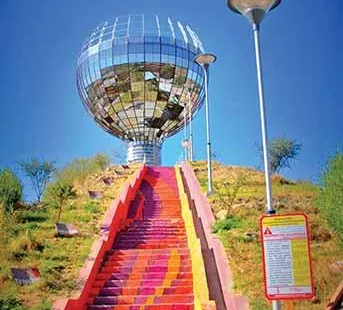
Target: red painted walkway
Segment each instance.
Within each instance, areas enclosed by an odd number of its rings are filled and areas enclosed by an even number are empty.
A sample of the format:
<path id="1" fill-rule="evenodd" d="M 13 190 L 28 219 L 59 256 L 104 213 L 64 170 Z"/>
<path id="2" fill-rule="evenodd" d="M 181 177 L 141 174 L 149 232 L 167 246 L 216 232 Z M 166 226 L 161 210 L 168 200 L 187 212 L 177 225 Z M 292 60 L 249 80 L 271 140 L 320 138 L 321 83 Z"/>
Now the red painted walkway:
<path id="1" fill-rule="evenodd" d="M 194 309 L 193 283 L 190 253 L 188 248 L 184 222 L 181 215 L 181 209 L 174 168 L 160 167 L 150 168 L 139 189 L 145 198 L 142 220 L 135 220 L 124 230 L 119 233 L 116 238 L 111 250 L 106 253 L 96 277 L 87 302 L 87 310 L 102 310 L 109 309 L 136 310 L 140 309 L 181 310 Z M 139 202 L 138 198 L 130 205 L 129 216 L 133 219 Z"/>

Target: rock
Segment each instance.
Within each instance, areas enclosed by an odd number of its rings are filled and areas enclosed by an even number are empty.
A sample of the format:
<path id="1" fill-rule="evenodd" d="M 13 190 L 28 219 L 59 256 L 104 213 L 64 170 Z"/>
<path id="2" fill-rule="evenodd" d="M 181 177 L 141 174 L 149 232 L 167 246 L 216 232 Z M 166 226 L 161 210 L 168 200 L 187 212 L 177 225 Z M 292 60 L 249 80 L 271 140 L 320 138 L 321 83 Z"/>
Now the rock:
<path id="1" fill-rule="evenodd" d="M 219 220 L 223 220 L 227 217 L 226 216 L 227 211 L 225 210 L 221 210 L 217 212 L 216 216 L 218 219 Z"/>
<path id="2" fill-rule="evenodd" d="M 244 238 L 248 241 L 258 241 L 259 239 L 259 234 L 258 234 L 254 232 L 247 232 L 244 234 Z"/>
<path id="3" fill-rule="evenodd" d="M 329 266 L 329 269 L 331 272 L 336 274 L 343 273 L 343 261 L 337 261 L 333 263 Z"/>
<path id="4" fill-rule="evenodd" d="M 89 190 L 88 193 L 90 198 L 93 199 L 97 200 L 102 199 L 104 195 L 103 191 L 93 191 Z"/>
<path id="5" fill-rule="evenodd" d="M 55 223 L 56 230 L 57 232 L 57 236 L 70 237 L 71 237 L 75 236 L 79 234 L 79 229 L 74 224 L 66 223 Z"/>
<path id="6" fill-rule="evenodd" d="M 234 204 L 232 207 L 233 210 L 238 208 L 247 207 L 246 203 L 237 203 L 239 204 Z"/>
<path id="7" fill-rule="evenodd" d="M 31 284 L 38 281 L 39 280 L 41 276 L 38 268 L 36 267 L 32 267 L 34 268 L 11 268 L 12 277 L 15 282 L 21 285 L 27 284 Z"/>

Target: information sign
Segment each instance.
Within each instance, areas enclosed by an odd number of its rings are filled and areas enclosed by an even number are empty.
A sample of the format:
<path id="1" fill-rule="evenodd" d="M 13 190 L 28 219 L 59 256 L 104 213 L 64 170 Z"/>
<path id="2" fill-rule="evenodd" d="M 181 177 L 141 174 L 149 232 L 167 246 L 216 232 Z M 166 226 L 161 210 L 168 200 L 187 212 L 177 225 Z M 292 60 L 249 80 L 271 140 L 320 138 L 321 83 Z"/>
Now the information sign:
<path id="1" fill-rule="evenodd" d="M 260 227 L 264 275 L 264 281 L 266 298 L 270 300 L 301 299 L 311 299 L 314 295 L 314 288 L 312 274 L 307 216 L 304 214 L 287 214 L 283 215 L 279 215 L 263 216 L 260 220 Z"/>

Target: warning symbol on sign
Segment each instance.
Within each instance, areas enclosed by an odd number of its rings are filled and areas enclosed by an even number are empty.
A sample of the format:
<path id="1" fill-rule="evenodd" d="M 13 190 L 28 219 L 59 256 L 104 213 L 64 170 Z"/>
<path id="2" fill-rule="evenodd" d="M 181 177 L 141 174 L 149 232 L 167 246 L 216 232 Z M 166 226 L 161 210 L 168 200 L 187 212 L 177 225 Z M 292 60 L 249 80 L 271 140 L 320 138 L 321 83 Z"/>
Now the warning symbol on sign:
<path id="1" fill-rule="evenodd" d="M 264 235 L 272 235 L 272 233 L 269 227 L 266 227 L 265 232 L 264 230 Z"/>

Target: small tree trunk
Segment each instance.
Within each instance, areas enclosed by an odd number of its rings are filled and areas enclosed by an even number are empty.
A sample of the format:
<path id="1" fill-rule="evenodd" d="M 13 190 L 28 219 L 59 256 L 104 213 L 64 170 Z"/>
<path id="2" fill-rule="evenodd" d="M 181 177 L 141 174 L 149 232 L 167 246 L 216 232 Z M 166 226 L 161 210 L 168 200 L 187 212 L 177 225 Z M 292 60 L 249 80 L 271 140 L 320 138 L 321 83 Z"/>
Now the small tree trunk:
<path id="1" fill-rule="evenodd" d="M 230 210 L 231 212 L 231 206 L 227 206 L 226 211 L 226 219 L 228 219 L 231 213 Z"/>
<path id="2" fill-rule="evenodd" d="M 59 209 L 58 215 L 56 223 L 59 223 L 60 218 L 62 210 L 62 204 L 60 204 Z"/>

